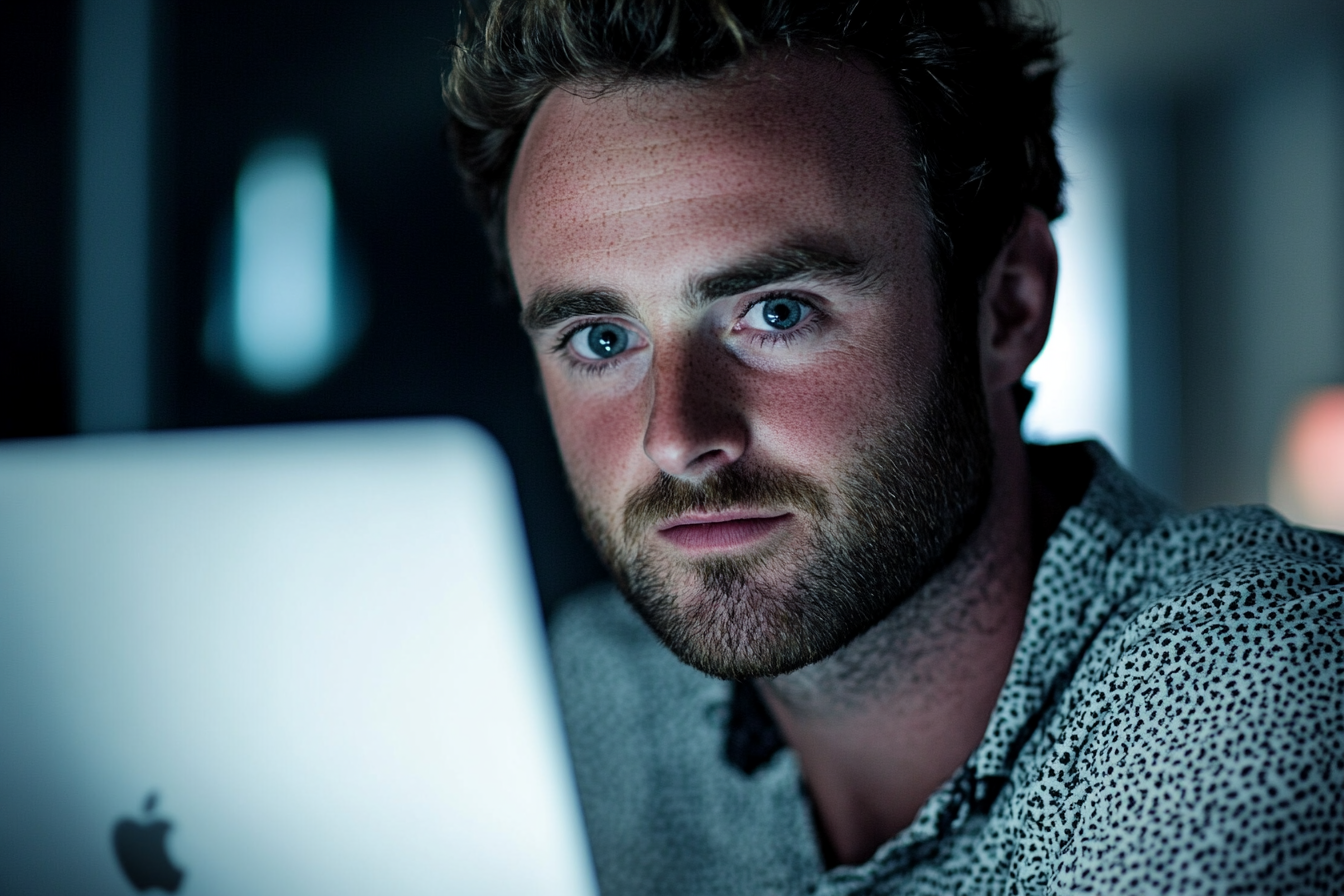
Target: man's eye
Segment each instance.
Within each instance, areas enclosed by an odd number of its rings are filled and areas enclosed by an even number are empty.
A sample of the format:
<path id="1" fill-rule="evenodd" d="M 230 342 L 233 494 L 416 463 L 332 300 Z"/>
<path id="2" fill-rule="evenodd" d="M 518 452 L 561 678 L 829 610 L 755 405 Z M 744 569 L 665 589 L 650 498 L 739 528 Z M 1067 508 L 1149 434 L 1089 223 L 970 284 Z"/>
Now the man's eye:
<path id="1" fill-rule="evenodd" d="M 627 329 L 611 323 L 602 323 L 577 330 L 570 338 L 570 344 L 579 356 L 589 360 L 603 360 L 611 358 L 627 350 L 630 343 L 630 334 Z"/>
<path id="2" fill-rule="evenodd" d="M 747 312 L 743 319 L 744 323 L 756 329 L 788 330 L 801 322 L 811 309 L 807 304 L 797 299 L 782 296 L 769 298 L 755 304 Z"/>

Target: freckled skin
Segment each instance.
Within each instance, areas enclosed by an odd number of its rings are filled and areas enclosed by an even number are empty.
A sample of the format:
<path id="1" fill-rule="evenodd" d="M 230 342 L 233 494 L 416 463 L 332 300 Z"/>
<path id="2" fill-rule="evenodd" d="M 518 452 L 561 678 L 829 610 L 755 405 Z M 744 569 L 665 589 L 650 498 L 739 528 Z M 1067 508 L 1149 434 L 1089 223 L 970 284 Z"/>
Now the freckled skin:
<path id="1" fill-rule="evenodd" d="M 791 60 L 768 70 L 708 84 L 641 87 L 586 97 L 581 92 L 554 91 L 541 105 L 523 141 L 507 199 L 508 239 L 515 278 L 524 301 L 540 287 L 600 288 L 627 297 L 648 344 L 599 377 L 577 373 L 549 349 L 553 331 L 535 337 L 548 401 L 566 467 L 580 499 L 613 520 L 624 497 L 662 472 L 690 479 L 741 458 L 808 473 L 827 483 L 836 463 L 860 452 L 878 419 L 910 415 L 923 399 L 941 350 L 923 226 L 900 133 L 900 112 L 879 80 L 848 62 Z M 725 300 L 707 308 L 689 309 L 679 300 L 689 277 L 715 270 L 748 252 L 815 235 L 872 266 L 875 283 L 862 290 L 798 284 L 826 301 L 826 322 L 813 337 L 764 351 L 734 352 L 731 324 L 744 303 Z"/>

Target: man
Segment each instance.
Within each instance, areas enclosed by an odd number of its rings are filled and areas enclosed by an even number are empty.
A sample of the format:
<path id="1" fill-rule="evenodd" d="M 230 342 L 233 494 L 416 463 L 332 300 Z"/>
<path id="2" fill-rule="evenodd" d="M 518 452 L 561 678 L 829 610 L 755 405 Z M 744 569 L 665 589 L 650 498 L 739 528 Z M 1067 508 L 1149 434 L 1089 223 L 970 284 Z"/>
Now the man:
<path id="1" fill-rule="evenodd" d="M 806 2 L 502 0 L 464 22 L 446 87 L 459 159 L 534 344 L 562 456 L 587 528 L 619 586 L 578 596 L 559 611 L 552 630 L 556 668 L 599 876 L 605 893 L 1328 892 L 1344 864 L 1344 695 L 1340 672 L 1344 548 L 1330 537 L 1290 528 L 1263 510 L 1179 516 L 1145 493 L 1096 445 L 1027 450 L 1020 437 L 1021 375 L 1046 340 L 1058 263 L 1047 222 L 1061 212 L 1053 135 L 1054 35 L 997 0 Z"/>

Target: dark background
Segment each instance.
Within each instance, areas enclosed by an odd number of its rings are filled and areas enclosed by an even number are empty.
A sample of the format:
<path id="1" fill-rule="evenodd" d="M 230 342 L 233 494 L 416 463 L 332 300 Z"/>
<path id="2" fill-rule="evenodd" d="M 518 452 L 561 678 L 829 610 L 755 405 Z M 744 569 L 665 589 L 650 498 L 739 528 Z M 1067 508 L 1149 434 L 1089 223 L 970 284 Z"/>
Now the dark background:
<path id="1" fill-rule="evenodd" d="M 59 434 L 71 431 L 73 423 L 68 364 L 65 351 L 68 304 L 68 245 L 70 210 L 71 96 L 74 3 L 57 1 L 0 4 L 0 437 Z"/>

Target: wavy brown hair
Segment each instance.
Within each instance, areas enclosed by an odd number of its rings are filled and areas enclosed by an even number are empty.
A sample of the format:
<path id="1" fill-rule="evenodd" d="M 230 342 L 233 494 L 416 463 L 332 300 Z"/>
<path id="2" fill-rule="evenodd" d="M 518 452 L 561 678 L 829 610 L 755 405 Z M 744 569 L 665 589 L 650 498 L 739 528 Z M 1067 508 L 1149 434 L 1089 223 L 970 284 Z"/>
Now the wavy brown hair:
<path id="1" fill-rule="evenodd" d="M 1019 14 L 1010 0 L 499 0 L 465 3 L 442 92 L 450 112 L 449 133 L 466 187 L 481 213 L 501 276 L 510 284 L 503 221 L 508 183 L 522 136 L 536 108 L 550 90 L 566 85 L 601 90 L 637 80 L 707 80 L 750 58 L 778 48 L 867 58 L 886 78 L 905 114 L 908 144 L 930 224 L 931 261 L 943 293 L 946 331 L 954 356 L 972 352 L 980 280 L 1029 205 L 1054 218 L 1061 214 L 1062 173 L 1053 136 L 1057 32 L 1042 17 Z"/>

